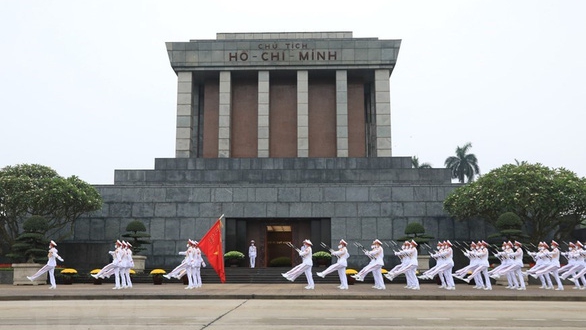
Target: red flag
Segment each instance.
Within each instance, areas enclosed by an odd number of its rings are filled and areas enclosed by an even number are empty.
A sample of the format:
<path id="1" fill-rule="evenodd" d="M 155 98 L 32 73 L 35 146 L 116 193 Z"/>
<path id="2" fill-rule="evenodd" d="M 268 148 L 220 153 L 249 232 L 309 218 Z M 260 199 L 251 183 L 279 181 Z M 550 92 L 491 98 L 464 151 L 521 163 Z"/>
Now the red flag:
<path id="1" fill-rule="evenodd" d="M 216 222 L 209 230 L 201 239 L 199 243 L 199 247 L 201 251 L 205 254 L 210 264 L 219 276 L 222 283 L 225 283 L 225 278 L 224 257 L 222 245 L 222 234 L 221 229 L 222 227 L 221 218 L 216 221 Z"/>

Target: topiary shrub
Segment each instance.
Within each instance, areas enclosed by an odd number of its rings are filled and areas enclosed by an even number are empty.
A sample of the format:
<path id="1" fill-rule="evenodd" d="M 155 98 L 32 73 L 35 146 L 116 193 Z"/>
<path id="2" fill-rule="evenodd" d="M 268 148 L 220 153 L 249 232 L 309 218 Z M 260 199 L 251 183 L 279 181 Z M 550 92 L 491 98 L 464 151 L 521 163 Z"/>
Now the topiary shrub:
<path id="1" fill-rule="evenodd" d="M 47 261 L 47 248 L 49 240 L 45 238 L 46 231 L 49 229 L 49 223 L 44 217 L 35 215 L 27 219 L 23 224 L 23 233 L 18 236 L 12 246 L 12 252 L 6 255 L 16 262 L 36 263 L 42 263 Z"/>
<path id="2" fill-rule="evenodd" d="M 397 240 L 403 241 L 412 240 L 417 243 L 419 249 L 419 245 L 427 243 L 435 237 L 425 234 L 425 229 L 423 225 L 419 223 L 415 222 L 410 222 L 412 223 L 408 223 L 404 231 L 406 236 L 400 238 Z"/>
<path id="3" fill-rule="evenodd" d="M 137 220 L 133 220 L 127 225 L 126 229 L 127 233 L 121 236 L 123 237 L 131 239 L 130 243 L 132 244 L 132 250 L 133 254 L 137 254 L 147 249 L 141 246 L 143 245 L 152 243 L 147 239 L 151 237 L 146 231 L 146 226 L 142 222 Z"/>
<path id="4" fill-rule="evenodd" d="M 272 259 L 269 263 L 269 267 L 289 267 L 292 265 L 290 257 L 279 257 Z"/>
<path id="5" fill-rule="evenodd" d="M 515 240 L 522 241 L 528 238 L 528 235 L 524 234 L 522 230 L 523 222 L 520 217 L 516 214 L 512 212 L 506 212 L 501 214 L 497 220 L 495 226 L 498 231 L 497 233 L 489 235 L 488 238 L 491 239 L 502 238 L 506 241 L 513 241 Z"/>

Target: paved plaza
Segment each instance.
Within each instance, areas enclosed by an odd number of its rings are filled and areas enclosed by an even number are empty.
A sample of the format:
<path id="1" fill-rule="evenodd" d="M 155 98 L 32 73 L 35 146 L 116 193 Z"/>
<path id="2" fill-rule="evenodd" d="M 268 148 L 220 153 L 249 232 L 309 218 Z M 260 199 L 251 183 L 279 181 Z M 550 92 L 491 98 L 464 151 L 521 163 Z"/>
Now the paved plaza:
<path id="1" fill-rule="evenodd" d="M 102 299 L 224 299 L 309 299 L 394 300 L 475 300 L 538 301 L 573 301 L 586 302 L 586 290 L 574 290 L 568 285 L 564 291 L 544 290 L 532 285 L 528 286 L 526 291 L 509 290 L 499 285 L 495 285 L 492 291 L 487 291 L 474 289 L 472 285 L 457 284 L 455 292 L 440 289 L 434 284 L 422 284 L 419 291 L 404 289 L 404 283 L 386 283 L 387 290 L 377 290 L 372 288 L 372 283 L 359 283 L 349 286 L 348 290 L 337 290 L 337 284 L 317 284 L 314 290 L 304 290 L 306 283 L 300 280 L 294 283 L 274 284 L 204 284 L 202 288 L 189 290 L 185 290 L 183 285 L 179 283 L 165 283 L 158 285 L 143 283 L 134 284 L 133 289 L 112 290 L 113 285 L 108 283 L 100 285 L 86 284 L 58 285 L 56 290 L 50 290 L 48 285 L 26 286 L 0 285 L 0 301 L 19 300 L 64 300 L 87 299 L 97 300 Z"/>

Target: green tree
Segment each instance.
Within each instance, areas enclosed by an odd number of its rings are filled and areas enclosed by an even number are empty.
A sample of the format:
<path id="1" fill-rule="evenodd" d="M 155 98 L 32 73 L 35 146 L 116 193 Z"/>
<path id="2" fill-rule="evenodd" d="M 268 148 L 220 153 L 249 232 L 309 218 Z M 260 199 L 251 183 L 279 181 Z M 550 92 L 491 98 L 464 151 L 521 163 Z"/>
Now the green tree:
<path id="1" fill-rule="evenodd" d="M 413 169 L 414 168 L 432 168 L 431 164 L 426 162 L 420 164 L 419 161 L 418 156 L 413 156 L 411 160 Z"/>
<path id="2" fill-rule="evenodd" d="M 0 170 L 0 238 L 7 245 L 11 246 L 21 231 L 23 221 L 33 215 L 43 216 L 48 222 L 48 227 L 45 234 L 57 240 L 62 240 L 71 235 L 75 221 L 82 213 L 98 210 L 102 205 L 102 199 L 95 188 L 75 176 L 64 178 L 60 176 L 50 167 L 34 164 L 23 164 L 14 166 L 8 166 Z"/>
<path id="3" fill-rule="evenodd" d="M 470 142 L 468 142 L 462 147 L 456 147 L 456 156 L 451 156 L 446 159 L 445 164 L 446 168 L 450 169 L 452 174 L 452 178 L 457 179 L 460 183 L 464 183 L 466 177 L 468 182 L 472 182 L 476 175 L 480 174 L 477 157 L 473 154 L 468 154 L 469 150 L 472 146 Z"/>
<path id="4" fill-rule="evenodd" d="M 577 177 L 575 173 L 563 168 L 552 169 L 539 164 L 522 163 L 519 165 L 507 164 L 480 177 L 477 181 L 455 189 L 444 201 L 443 206 L 447 213 L 458 220 L 465 220 L 475 218 L 480 218 L 496 226 L 496 222 L 501 214 L 512 211 L 520 217 L 528 231 L 530 241 L 534 243 L 545 240 L 548 235 L 553 233 L 556 239 L 564 239 L 581 223 L 585 222 L 586 212 L 586 179 Z"/>

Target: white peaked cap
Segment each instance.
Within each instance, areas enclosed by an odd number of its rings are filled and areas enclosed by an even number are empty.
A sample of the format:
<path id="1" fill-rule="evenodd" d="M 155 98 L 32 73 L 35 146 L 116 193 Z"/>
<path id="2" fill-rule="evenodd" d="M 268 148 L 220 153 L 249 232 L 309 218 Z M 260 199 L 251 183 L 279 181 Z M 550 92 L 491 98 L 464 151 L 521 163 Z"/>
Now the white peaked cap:
<path id="1" fill-rule="evenodd" d="M 379 239 L 375 239 L 373 242 L 373 244 L 377 244 L 382 245 L 382 243 Z"/>
<path id="2" fill-rule="evenodd" d="M 414 240 L 411 240 L 411 245 L 415 246 L 419 246 L 418 245 Z"/>
<path id="3" fill-rule="evenodd" d="M 339 243 L 340 243 L 346 246 L 347 244 L 347 242 L 343 239 L 341 239 Z"/>
<path id="4" fill-rule="evenodd" d="M 306 239 L 302 242 L 307 244 L 313 246 L 312 242 L 308 239 Z"/>
<path id="5" fill-rule="evenodd" d="M 132 247 L 131 243 L 130 242 L 126 242 L 126 244 L 128 247 Z"/>
<path id="6" fill-rule="evenodd" d="M 52 240 L 50 242 L 51 245 L 56 246 L 58 245 Z"/>
<path id="7" fill-rule="evenodd" d="M 122 245 L 122 244 L 120 240 L 117 240 L 116 243 L 118 245 Z"/>

